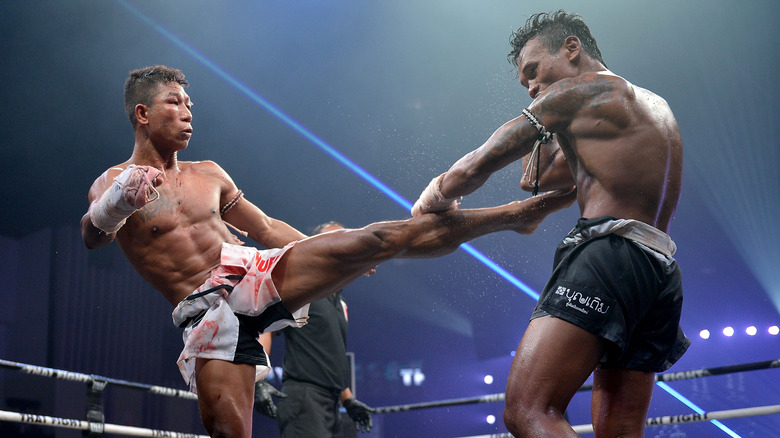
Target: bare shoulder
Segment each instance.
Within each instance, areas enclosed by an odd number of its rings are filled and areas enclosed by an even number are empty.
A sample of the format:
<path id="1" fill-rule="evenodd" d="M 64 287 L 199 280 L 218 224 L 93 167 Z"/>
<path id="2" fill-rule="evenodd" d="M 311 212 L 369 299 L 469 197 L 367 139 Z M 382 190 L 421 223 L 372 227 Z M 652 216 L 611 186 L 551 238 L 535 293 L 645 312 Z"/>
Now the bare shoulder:
<path id="1" fill-rule="evenodd" d="M 183 172 L 187 172 L 202 178 L 209 178 L 214 179 L 216 183 L 220 186 L 223 195 L 233 195 L 237 189 L 231 177 L 220 165 L 213 161 L 209 160 L 205 160 L 203 161 L 196 161 L 180 162 L 179 165 Z"/>
<path id="2" fill-rule="evenodd" d="M 106 170 L 99 176 L 95 180 L 90 188 L 88 196 L 90 201 L 96 199 L 106 191 L 116 177 L 127 167 L 128 163 L 126 162 L 111 167 Z"/>
<path id="3" fill-rule="evenodd" d="M 637 100 L 645 102 L 648 104 L 653 106 L 657 109 L 663 109 L 671 111 L 670 107 L 667 101 L 661 96 L 647 89 L 632 85 Z"/>
<path id="4" fill-rule="evenodd" d="M 575 113 L 582 108 L 625 97 L 633 93 L 633 86 L 627 81 L 619 76 L 602 72 L 588 72 L 578 76 L 561 80 L 551 85 L 537 100 L 542 109 L 570 114 Z"/>
<path id="5" fill-rule="evenodd" d="M 210 160 L 206 160 L 202 161 L 193 161 L 179 162 L 180 169 L 184 172 L 191 172 L 207 176 L 217 177 L 221 179 L 228 177 L 228 176 L 225 170 L 215 162 Z"/>
<path id="6" fill-rule="evenodd" d="M 596 79 L 603 82 L 602 88 L 609 91 L 601 95 L 601 100 L 594 100 L 592 104 L 617 102 L 632 105 L 650 105 L 658 109 L 669 109 L 669 105 L 664 98 L 652 91 L 638 86 L 619 76 L 608 71 L 606 72 L 599 72 Z"/>
<path id="7" fill-rule="evenodd" d="M 637 88 L 623 78 L 608 71 L 587 72 L 575 77 L 563 79 L 553 84 L 540 95 L 531 106 L 531 110 L 543 120 L 543 124 L 551 131 L 556 132 L 569 129 L 572 123 L 578 120 L 587 119 L 598 115 L 602 116 L 605 114 L 618 115 L 637 98 Z"/>

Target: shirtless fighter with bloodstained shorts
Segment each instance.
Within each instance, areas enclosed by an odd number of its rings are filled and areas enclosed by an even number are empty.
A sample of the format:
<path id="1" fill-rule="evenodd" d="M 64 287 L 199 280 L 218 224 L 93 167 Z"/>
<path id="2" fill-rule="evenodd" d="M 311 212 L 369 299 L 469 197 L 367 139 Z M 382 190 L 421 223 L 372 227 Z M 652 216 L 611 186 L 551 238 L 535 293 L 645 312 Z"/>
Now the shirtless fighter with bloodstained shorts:
<path id="1" fill-rule="evenodd" d="M 548 214 L 574 203 L 574 190 L 568 189 L 493 208 L 451 211 L 443 214 L 427 214 L 401 221 L 378 222 L 359 229 L 338 230 L 308 238 L 284 222 L 271 218 L 244 197 L 227 173 L 214 162 L 178 162 L 177 152 L 186 148 L 192 133 L 192 102 L 184 90 L 187 83 L 181 71 L 160 66 L 132 71 L 125 85 L 125 108 L 135 133 L 134 151 L 128 160 L 105 171 L 93 184 L 88 195 L 91 205 L 81 221 L 82 236 L 87 248 L 98 248 L 116 240 L 134 268 L 174 306 L 173 321 L 184 328 L 186 341 L 178 362 L 184 378 L 197 389 L 202 422 L 212 437 L 250 437 L 254 386 L 258 368 L 267 366 L 266 356 L 256 338 L 262 332 L 305 322 L 308 303 L 333 294 L 383 261 L 396 257 L 415 258 L 440 256 L 455 250 L 462 243 L 493 231 L 511 230 L 524 234 L 531 233 Z M 262 251 L 243 246 L 227 225 L 237 228 L 262 245 L 273 249 Z"/>

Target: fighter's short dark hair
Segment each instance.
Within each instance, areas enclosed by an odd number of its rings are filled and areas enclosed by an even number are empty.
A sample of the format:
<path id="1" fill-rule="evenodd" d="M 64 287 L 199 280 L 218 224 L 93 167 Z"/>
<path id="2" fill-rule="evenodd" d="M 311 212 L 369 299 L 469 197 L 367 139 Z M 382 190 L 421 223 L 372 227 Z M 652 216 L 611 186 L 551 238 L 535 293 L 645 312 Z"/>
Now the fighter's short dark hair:
<path id="1" fill-rule="evenodd" d="M 511 34 L 510 41 L 513 50 L 507 55 L 509 62 L 516 66 L 519 53 L 528 41 L 538 36 L 541 43 L 552 53 L 558 52 L 568 36 L 576 36 L 580 41 L 585 52 L 592 58 L 596 59 L 606 67 L 596 41 L 588 27 L 579 15 L 569 13 L 560 10 L 555 12 L 534 14 L 527 20 L 524 26 Z"/>
<path id="2" fill-rule="evenodd" d="M 182 70 L 167 67 L 163 65 L 156 65 L 142 68 L 130 71 L 124 87 L 124 100 L 125 110 L 128 117 L 134 130 L 138 124 L 135 115 L 135 106 L 140 103 L 146 105 L 151 105 L 153 95 L 158 85 L 162 83 L 175 82 L 185 87 L 189 85 Z"/>

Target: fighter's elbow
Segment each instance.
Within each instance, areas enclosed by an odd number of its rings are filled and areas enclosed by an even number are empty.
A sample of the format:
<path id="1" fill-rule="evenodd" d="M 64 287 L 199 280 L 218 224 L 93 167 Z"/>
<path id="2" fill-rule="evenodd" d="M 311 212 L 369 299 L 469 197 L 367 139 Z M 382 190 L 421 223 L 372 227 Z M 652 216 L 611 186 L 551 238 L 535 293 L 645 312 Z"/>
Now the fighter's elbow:
<path id="1" fill-rule="evenodd" d="M 534 188 L 534 184 L 526 179 L 524 177 L 520 182 L 520 186 L 521 190 L 528 192 L 532 192 Z"/>
<path id="2" fill-rule="evenodd" d="M 99 248 L 108 244 L 113 241 L 112 237 L 96 228 L 92 223 L 88 215 L 86 215 L 82 218 L 81 225 L 81 230 L 82 240 L 86 249 L 90 250 Z"/>
<path id="3" fill-rule="evenodd" d="M 469 194 L 485 183 L 492 174 L 494 170 L 486 168 L 482 163 L 475 162 L 472 166 L 461 166 L 449 170 L 445 179 L 442 184 L 441 191 L 444 196 L 448 198 L 454 198 Z M 452 190 L 452 187 L 461 189 Z"/>
<path id="4" fill-rule="evenodd" d="M 100 247 L 101 246 L 99 240 L 90 235 L 82 230 L 82 240 L 86 249 L 89 250 L 96 249 Z"/>

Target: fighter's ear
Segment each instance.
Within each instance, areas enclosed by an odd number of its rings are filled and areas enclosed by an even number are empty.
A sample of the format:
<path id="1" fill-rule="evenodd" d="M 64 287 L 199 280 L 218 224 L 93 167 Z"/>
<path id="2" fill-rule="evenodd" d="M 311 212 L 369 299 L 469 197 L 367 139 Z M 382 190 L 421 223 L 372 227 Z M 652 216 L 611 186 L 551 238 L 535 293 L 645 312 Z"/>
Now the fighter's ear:
<path id="1" fill-rule="evenodd" d="M 578 61 L 581 54 L 582 48 L 581 42 L 578 37 L 572 35 L 567 37 L 564 42 L 563 46 L 569 59 L 574 62 Z"/>
<path id="2" fill-rule="evenodd" d="M 141 103 L 137 103 L 134 109 L 136 120 L 138 125 L 147 124 L 148 122 L 148 115 L 149 107 Z"/>

